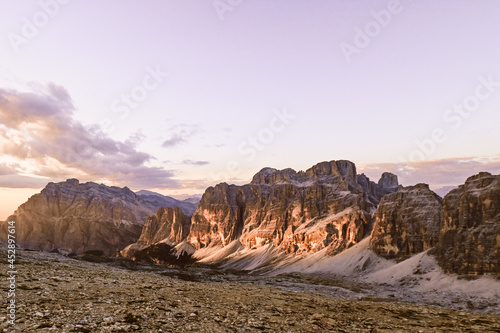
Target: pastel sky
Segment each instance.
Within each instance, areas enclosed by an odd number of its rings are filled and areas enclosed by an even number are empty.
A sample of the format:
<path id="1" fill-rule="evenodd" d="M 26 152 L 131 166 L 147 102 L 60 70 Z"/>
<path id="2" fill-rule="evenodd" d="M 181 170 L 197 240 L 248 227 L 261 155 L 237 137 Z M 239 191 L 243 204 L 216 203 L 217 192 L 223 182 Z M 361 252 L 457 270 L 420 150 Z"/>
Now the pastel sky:
<path id="1" fill-rule="evenodd" d="M 494 0 L 420 1 L 251 0 L 201 0 L 16 1 L 1 0 L 0 11 L 0 219 L 6 218 L 17 206 L 49 183 L 71 178 L 139 189 L 148 189 L 179 197 L 203 192 L 205 188 L 219 182 L 246 183 L 263 167 L 306 169 L 320 161 L 350 159 L 375 182 L 383 171 L 394 171 L 405 186 L 426 181 L 433 189 L 461 184 L 469 176 L 482 170 L 500 174 L 500 44 L 498 39 L 500 2 Z"/>

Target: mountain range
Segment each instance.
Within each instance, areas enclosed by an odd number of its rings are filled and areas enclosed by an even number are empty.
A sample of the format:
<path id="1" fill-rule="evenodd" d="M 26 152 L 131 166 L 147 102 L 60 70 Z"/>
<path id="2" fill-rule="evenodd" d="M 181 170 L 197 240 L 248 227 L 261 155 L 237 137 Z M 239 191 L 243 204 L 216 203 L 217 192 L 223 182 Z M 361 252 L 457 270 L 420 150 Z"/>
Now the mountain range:
<path id="1" fill-rule="evenodd" d="M 181 201 L 148 191 L 133 192 L 127 188 L 110 187 L 93 183 L 80 184 L 75 178 L 61 183 L 49 183 L 41 192 L 28 199 L 8 220 L 16 222 L 17 246 L 46 251 L 56 251 L 67 254 L 98 250 L 107 255 L 119 255 L 135 259 L 147 257 L 153 262 L 164 263 L 162 255 L 190 256 L 201 263 L 214 264 L 234 269 L 257 270 L 278 270 L 297 265 L 311 267 L 308 257 L 323 261 L 362 247 L 380 259 L 402 262 L 423 253 L 430 255 L 443 272 L 470 275 L 500 275 L 500 176 L 483 173 L 469 177 L 464 184 L 452 190 L 443 199 L 424 184 L 402 187 L 394 174 L 384 172 L 377 183 L 362 174 L 357 174 L 355 163 L 341 160 L 319 163 L 305 171 L 265 168 L 256 174 L 249 184 L 239 186 L 221 183 L 207 189 L 197 204 L 197 197 Z M 0 228 L 0 239 L 6 239 L 6 222 Z M 358 270 L 368 269 L 369 262 L 362 265 L 356 264 Z"/>
<path id="2" fill-rule="evenodd" d="M 46 251 L 58 251 L 65 254 L 89 251 L 101 251 L 106 255 L 115 255 L 119 250 L 136 241 L 139 237 L 146 219 L 162 207 L 179 207 L 184 210 L 186 214 L 192 214 L 196 207 L 195 203 L 180 201 L 152 192 L 140 192 L 136 194 L 126 187 L 122 188 L 89 182 L 82 184 L 76 179 L 70 179 L 60 183 L 50 183 L 39 193 L 32 196 L 13 213 L 6 221 L 16 221 L 16 244 L 21 247 Z M 0 239 L 5 240 L 7 231 L 6 224 L 0 225 Z"/>

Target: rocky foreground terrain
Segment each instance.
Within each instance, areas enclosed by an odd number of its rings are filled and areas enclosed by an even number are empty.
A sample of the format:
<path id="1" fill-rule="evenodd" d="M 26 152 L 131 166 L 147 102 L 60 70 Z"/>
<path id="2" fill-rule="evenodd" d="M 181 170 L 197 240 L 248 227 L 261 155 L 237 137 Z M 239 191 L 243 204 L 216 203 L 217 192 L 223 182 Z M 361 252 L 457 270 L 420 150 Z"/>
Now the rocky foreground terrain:
<path id="1" fill-rule="evenodd" d="M 162 275 L 151 266 L 145 266 L 122 258 L 113 260 L 113 264 L 86 262 L 51 253 L 17 250 L 17 315 L 15 328 L 9 325 L 6 318 L 7 297 L 1 297 L 0 329 L 4 332 L 241 332 L 481 332 L 500 332 L 500 315 L 456 311 L 443 308 L 394 302 L 386 299 L 356 300 L 342 300 L 311 293 L 295 292 L 251 284 L 231 282 L 213 283 L 190 282 Z M 7 267 L 5 250 L 0 250 L 2 267 Z M 7 293 L 7 285 L 2 283 L 3 293 Z M 6 270 L 0 274 L 5 279 Z"/>

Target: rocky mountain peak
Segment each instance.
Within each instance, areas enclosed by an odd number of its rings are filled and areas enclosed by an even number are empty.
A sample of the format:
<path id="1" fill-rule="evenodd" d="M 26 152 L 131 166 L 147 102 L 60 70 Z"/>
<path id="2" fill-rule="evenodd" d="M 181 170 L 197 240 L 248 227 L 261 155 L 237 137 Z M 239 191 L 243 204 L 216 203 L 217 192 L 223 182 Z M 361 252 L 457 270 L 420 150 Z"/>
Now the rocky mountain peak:
<path id="1" fill-rule="evenodd" d="M 431 191 L 429 185 L 424 183 L 418 183 L 418 184 L 410 186 L 400 188 L 398 191 L 402 192 L 406 192 L 425 191 Z"/>
<path id="2" fill-rule="evenodd" d="M 446 271 L 461 274 L 500 274 L 500 175 L 493 175 L 486 172 L 482 172 L 467 179 L 465 183 L 447 194 L 443 200 L 443 219 L 437 249 L 437 257 L 440 264 Z"/>
<path id="3" fill-rule="evenodd" d="M 467 179 L 464 185 L 466 188 L 470 189 L 477 188 L 475 189 L 480 189 L 486 187 L 490 185 L 495 181 L 496 177 L 491 174 L 492 173 L 486 172 L 479 172 L 481 173 L 472 176 Z"/>
<path id="4" fill-rule="evenodd" d="M 352 182 L 356 180 L 356 168 L 353 162 L 343 160 L 338 161 L 322 162 L 315 165 L 306 171 L 305 173 L 307 176 L 308 180 L 310 180 L 327 183 L 332 183 L 334 178 L 339 176 L 346 182 Z"/>
<path id="5" fill-rule="evenodd" d="M 280 182 L 293 184 L 309 183 L 314 182 L 330 184 L 337 182 L 338 183 L 340 178 L 347 183 L 352 182 L 356 182 L 356 169 L 355 164 L 349 161 L 341 160 L 339 161 L 321 162 L 306 170 L 298 172 L 290 168 L 279 170 L 272 168 L 264 168 L 253 177 L 251 184 L 255 185 L 264 184 L 275 184 Z M 339 177 L 338 180 L 334 178 Z"/>
<path id="6" fill-rule="evenodd" d="M 179 207 L 169 208 L 171 207 L 162 207 L 151 216 L 147 218 L 138 241 L 135 243 L 131 244 L 121 251 L 121 255 L 133 259 L 136 253 L 156 244 L 163 243 L 173 247 L 175 244 L 179 244 L 188 237 L 191 223 L 190 217 L 185 215 Z"/>
<path id="7" fill-rule="evenodd" d="M 378 185 L 384 188 L 399 187 L 398 179 L 397 175 L 393 174 L 389 172 L 384 172 L 381 176 L 380 180 L 378 181 Z"/>
<path id="8" fill-rule="evenodd" d="M 56 249 L 66 253 L 79 253 L 91 250 L 99 250 L 108 255 L 114 255 L 117 251 L 134 242 L 138 239 L 143 225 L 146 218 L 154 213 L 159 208 L 144 201 L 126 187 L 122 188 L 89 182 L 81 184 L 77 179 L 70 179 L 59 183 L 50 183 L 39 193 L 34 195 L 18 208 L 14 214 L 8 220 L 16 220 L 16 236 L 17 244 L 22 247 L 47 251 Z"/>
<path id="9" fill-rule="evenodd" d="M 255 175 L 250 184 L 238 186 L 222 183 L 207 189 L 192 219 L 191 229 L 188 241 L 197 248 L 216 246 L 224 246 L 234 241 L 238 241 L 245 247 L 250 248 L 273 244 L 286 252 L 303 253 L 315 252 L 328 247 L 328 253 L 336 253 L 360 241 L 365 235 L 371 222 L 371 213 L 385 191 L 365 176 L 358 178 L 354 163 L 342 160 L 318 163 L 305 171 L 296 172 L 292 169 L 279 170 L 272 168 L 264 168 Z"/>
<path id="10" fill-rule="evenodd" d="M 80 180 L 76 179 L 72 178 L 73 179 L 67 179 L 64 183 L 70 186 L 78 186 L 80 182 L 78 181 Z"/>
<path id="11" fill-rule="evenodd" d="M 399 188 L 397 192 L 385 195 L 380 202 L 374 215 L 375 221 L 371 237 L 370 244 L 373 251 L 379 255 L 389 259 L 405 259 L 412 255 L 429 249 L 435 246 L 438 241 L 441 222 L 442 200 L 437 194 L 430 190 L 428 185 L 421 183 L 417 185 Z"/>
<path id="12" fill-rule="evenodd" d="M 279 170 L 272 168 L 264 168 L 256 174 L 253 178 L 251 184 L 257 185 L 260 184 L 275 184 L 281 182 L 290 183 L 300 181 L 300 175 L 298 175 L 296 171 L 290 168 Z"/>
<path id="13" fill-rule="evenodd" d="M 356 180 L 357 175 L 356 168 L 355 164 L 349 161 L 345 160 L 341 160 L 335 162 L 338 171 L 344 180 L 344 181 L 351 182 L 355 182 Z"/>

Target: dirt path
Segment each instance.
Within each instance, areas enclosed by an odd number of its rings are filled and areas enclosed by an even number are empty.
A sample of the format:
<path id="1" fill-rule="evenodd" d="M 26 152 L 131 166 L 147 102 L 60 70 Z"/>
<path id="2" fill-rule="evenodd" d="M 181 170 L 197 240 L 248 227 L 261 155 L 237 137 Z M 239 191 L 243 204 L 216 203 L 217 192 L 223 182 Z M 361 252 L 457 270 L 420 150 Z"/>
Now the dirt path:
<path id="1" fill-rule="evenodd" d="M 70 259 L 59 255 L 36 252 L 18 251 L 17 266 L 17 308 L 15 330 L 7 321 L 7 283 L 2 283 L 0 327 L 3 332 L 188 332 L 405 332 L 500 332 L 500 316 L 488 314 L 461 312 L 440 308 L 400 303 L 340 300 L 316 294 L 285 291 L 279 289 L 243 283 L 203 283 L 178 280 L 150 272 L 133 271 Z M 8 271 L 5 251 L 0 251 L 2 266 L 1 277 L 5 282 Z"/>

